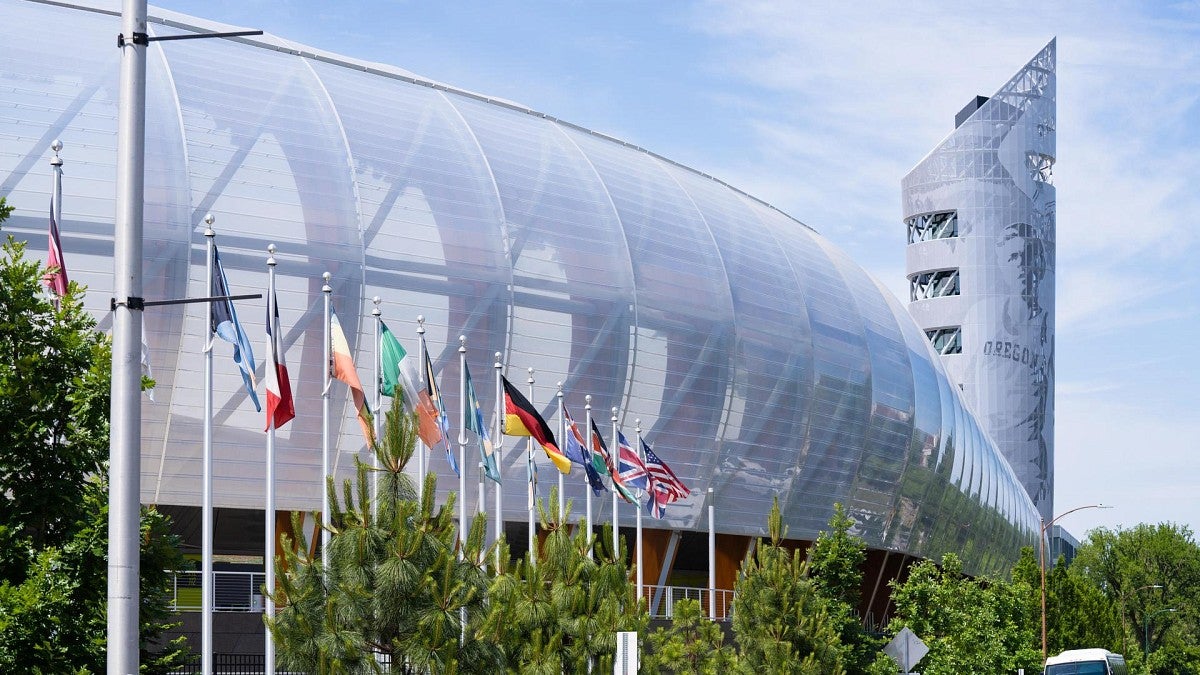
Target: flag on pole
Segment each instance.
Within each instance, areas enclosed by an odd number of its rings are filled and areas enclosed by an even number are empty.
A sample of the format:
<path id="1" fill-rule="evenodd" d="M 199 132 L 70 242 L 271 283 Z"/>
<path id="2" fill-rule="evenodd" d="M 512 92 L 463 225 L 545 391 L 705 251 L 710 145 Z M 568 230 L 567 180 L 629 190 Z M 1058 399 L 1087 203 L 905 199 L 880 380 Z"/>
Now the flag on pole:
<path id="1" fill-rule="evenodd" d="M 450 426 L 449 417 L 434 374 L 432 364 L 427 347 L 425 353 L 426 389 L 421 395 L 421 404 L 423 408 L 418 411 L 419 415 L 430 416 L 431 412 L 436 424 L 440 438 L 444 446 L 449 464 L 456 475 L 461 475 L 455 455 L 450 445 Z M 433 444 L 428 445 L 432 448 Z"/>
<path id="2" fill-rule="evenodd" d="M 417 384 L 416 359 L 409 357 L 405 349 L 381 320 L 381 339 L 382 381 L 381 394 L 391 397 L 400 396 L 405 409 L 410 412 L 414 411 L 419 398 Z M 396 392 L 396 387 L 400 387 L 400 393 Z"/>
<path id="3" fill-rule="evenodd" d="M 571 462 L 559 449 L 552 432 L 545 421 L 518 389 L 502 376 L 505 410 L 504 434 L 511 436 L 531 436 L 541 445 L 547 456 L 561 473 L 570 474 Z"/>
<path id="4" fill-rule="evenodd" d="M 589 484 L 594 493 L 598 495 L 608 491 L 601 476 L 593 462 L 593 457 L 575 421 L 564 407 L 564 412 L 566 417 L 568 432 L 566 440 L 566 453 L 569 458 L 583 466 Z"/>
<path id="5" fill-rule="evenodd" d="M 46 271 L 43 277 L 43 282 L 56 296 L 61 298 L 66 295 L 68 288 L 68 280 L 58 226 L 54 216 L 54 207 L 53 200 L 51 200 L 49 224 L 48 247 L 48 255 Z"/>
<path id="6" fill-rule="evenodd" d="M 666 502 L 660 502 L 659 497 L 660 491 L 656 489 L 651 489 L 648 493 L 646 508 L 650 515 L 657 519 L 662 519 L 665 515 L 665 510 Z"/>
<path id="7" fill-rule="evenodd" d="M 593 466 L 598 464 L 597 469 L 610 477 L 614 491 L 629 503 L 637 503 L 636 499 L 629 490 L 621 481 L 613 459 L 608 451 L 603 436 L 597 428 L 593 419 L 592 424 L 593 458 Z"/>
<path id="8" fill-rule="evenodd" d="M 266 421 L 265 431 L 271 428 L 279 429 L 295 417 L 294 403 L 284 354 L 274 278 L 272 273 L 267 296 L 266 333 L 267 361 L 265 365 Z"/>
<path id="9" fill-rule="evenodd" d="M 638 455 L 632 448 L 622 433 L 618 432 L 619 445 L 618 464 L 618 471 L 621 481 L 625 486 L 642 490 L 648 490 L 650 486 L 646 467 Z"/>
<path id="10" fill-rule="evenodd" d="M 153 380 L 153 376 L 150 359 L 150 350 L 146 334 L 146 325 L 144 317 L 141 326 L 141 350 L 140 361 L 142 378 Z M 154 394 L 155 386 L 151 386 L 144 391 L 151 402 L 155 401 Z"/>
<path id="11" fill-rule="evenodd" d="M 654 491 L 660 492 L 674 496 L 667 503 L 690 496 L 690 491 L 665 462 L 655 454 L 651 447 L 642 440 L 642 447 L 646 458 L 644 463 Z"/>
<path id="12" fill-rule="evenodd" d="M 368 447 L 375 448 L 373 421 L 345 334 L 331 305 L 330 311 L 331 367 L 331 376 L 345 383 L 350 389 L 358 420 Z"/>
<path id="13" fill-rule="evenodd" d="M 464 364 L 464 369 L 467 393 L 467 408 L 464 412 L 463 427 L 477 435 L 479 440 L 481 456 L 486 477 L 500 484 L 501 480 L 497 459 L 489 435 L 482 410 L 474 390 L 469 368 Z"/>
<path id="14" fill-rule="evenodd" d="M 233 302 L 229 298 L 228 284 L 219 255 L 214 241 L 213 246 L 213 262 L 214 266 L 210 296 L 223 299 L 213 300 L 210 304 L 211 331 L 234 346 L 233 359 L 238 366 L 247 392 L 257 411 L 262 409 L 255 391 L 256 385 L 254 373 L 256 368 L 250 343 L 238 320 Z"/>

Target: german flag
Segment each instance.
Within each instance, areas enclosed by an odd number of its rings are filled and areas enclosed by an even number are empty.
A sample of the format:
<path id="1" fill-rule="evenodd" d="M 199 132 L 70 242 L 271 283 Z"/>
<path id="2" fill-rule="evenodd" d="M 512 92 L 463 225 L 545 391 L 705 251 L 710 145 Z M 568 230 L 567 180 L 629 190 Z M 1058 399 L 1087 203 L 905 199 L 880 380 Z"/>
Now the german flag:
<path id="1" fill-rule="evenodd" d="M 502 376 L 504 391 L 505 419 L 503 433 L 510 436 L 531 436 L 542 446 L 547 456 L 562 474 L 569 474 L 572 462 L 558 448 L 553 434 L 545 421 L 518 389 Z"/>

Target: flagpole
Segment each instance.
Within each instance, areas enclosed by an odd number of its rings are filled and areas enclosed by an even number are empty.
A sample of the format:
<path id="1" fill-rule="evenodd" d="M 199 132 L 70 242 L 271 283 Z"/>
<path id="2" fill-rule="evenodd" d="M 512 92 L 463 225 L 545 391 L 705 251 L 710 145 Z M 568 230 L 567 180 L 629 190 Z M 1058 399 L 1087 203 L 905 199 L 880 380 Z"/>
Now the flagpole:
<path id="1" fill-rule="evenodd" d="M 640 494 L 635 505 L 636 517 L 636 542 L 635 546 L 636 564 L 636 578 L 637 596 L 640 601 L 643 596 L 644 585 L 643 566 L 643 543 L 642 520 L 642 509 L 640 505 Z M 636 446 L 635 453 L 641 461 L 641 434 L 640 419 L 635 419 Z M 648 473 L 646 479 L 648 482 Z"/>
<path id="2" fill-rule="evenodd" d="M 560 432 L 558 437 L 561 443 L 566 444 L 566 424 L 564 410 L 564 403 L 563 384 L 561 381 L 557 383 L 557 394 Z M 564 476 L 560 471 L 558 474 L 558 520 L 561 527 L 565 519 Z"/>
<path id="3" fill-rule="evenodd" d="M 322 497 L 322 566 L 324 575 L 328 573 L 330 531 L 331 517 L 327 482 L 330 471 L 330 400 L 331 378 L 331 297 L 332 288 L 329 284 L 332 275 L 326 271 L 322 276 L 324 282 L 322 287 L 324 316 L 323 365 L 324 369 L 322 395 L 322 469 L 320 486 Z"/>
<path id="4" fill-rule="evenodd" d="M 267 443 L 266 448 L 266 496 L 264 513 L 265 539 L 264 561 L 265 581 L 265 611 L 268 618 L 274 618 L 275 606 L 270 596 L 275 590 L 274 552 L 276 535 L 275 528 L 276 479 L 275 468 L 276 461 L 275 452 L 276 429 L 274 415 L 268 415 Z M 268 302 L 267 321 L 272 323 L 272 333 L 279 328 L 274 324 L 275 316 L 272 305 L 275 301 L 275 246 L 271 243 L 267 248 L 269 255 L 267 260 L 268 272 Z M 270 627 L 264 630 L 265 638 L 265 648 L 264 667 L 267 675 L 273 675 L 275 671 L 275 647 Z M 276 363 L 264 364 L 266 368 L 276 368 Z M 277 359 L 277 355 L 272 350 L 272 356 Z"/>
<path id="5" fill-rule="evenodd" d="M 54 153 L 53 158 L 49 161 L 52 168 L 52 209 L 55 221 L 61 225 L 61 211 L 62 189 L 61 182 L 63 161 L 58 153 L 63 149 L 64 145 L 60 140 L 56 139 L 51 143 L 51 148 Z"/>
<path id="6" fill-rule="evenodd" d="M 535 531 L 534 516 L 536 489 L 536 476 L 533 452 L 534 440 L 531 434 L 527 441 L 528 492 L 527 508 L 528 512 L 528 549 L 532 566 L 536 567 L 537 561 L 535 546 Z M 530 406 L 534 398 L 534 367 L 528 367 L 528 387 Z"/>
<path id="7" fill-rule="evenodd" d="M 109 673 L 135 673 L 139 672 L 140 542 L 141 379 L 138 338 L 141 329 L 143 305 L 143 237 L 145 162 L 145 128 L 147 1 L 143 0 L 123 0 L 121 18 L 121 35 L 129 37 L 121 43 L 118 103 L 116 170 L 116 202 L 114 211 L 112 361 L 110 396 L 110 446 L 107 587 L 107 666 Z"/>
<path id="8" fill-rule="evenodd" d="M 589 393 L 585 398 L 585 427 L 586 449 L 585 460 L 591 462 L 593 449 L 592 444 L 592 430 L 591 403 L 592 397 Z M 593 559 L 593 544 L 592 539 L 593 533 L 592 508 L 592 491 L 589 478 L 589 484 L 586 493 L 586 517 L 588 558 Z"/>
<path id="9" fill-rule="evenodd" d="M 494 529 L 494 541 L 497 545 L 496 552 L 496 566 L 499 571 L 501 560 L 499 543 L 503 537 L 504 519 L 502 507 L 502 450 L 504 439 L 504 400 L 501 381 L 503 366 L 501 362 L 502 352 L 495 352 L 494 359 L 496 399 L 496 410 L 495 419 L 497 430 L 495 435 L 496 441 L 494 448 L 498 471 L 501 479 L 494 487 L 495 516 Z"/>
<path id="10" fill-rule="evenodd" d="M 212 634 L 213 586 L 212 564 L 213 510 L 212 502 L 213 362 L 212 304 L 208 303 L 207 318 L 205 330 L 204 399 L 203 451 L 202 470 L 202 593 L 201 667 L 203 675 L 211 675 L 213 666 Z M 213 289 L 215 233 L 212 226 L 216 218 L 209 212 L 204 218 L 207 255 L 206 289 Z"/>
<path id="11" fill-rule="evenodd" d="M 484 464 L 481 460 L 478 464 L 477 504 L 477 513 L 481 515 L 486 515 L 486 501 L 485 497 L 484 470 Z"/>
<path id="12" fill-rule="evenodd" d="M 382 324 L 380 304 L 382 299 L 376 295 L 371 299 L 375 306 L 372 313 L 375 319 L 375 349 L 374 370 L 375 392 L 373 426 L 377 445 L 381 426 L 382 395 L 381 362 L 382 357 L 381 348 L 381 328 Z M 377 516 L 379 496 L 379 477 L 381 466 L 377 447 L 368 449 L 372 452 L 372 465 L 374 469 L 372 473 L 371 486 L 372 514 Z"/>
<path id="13" fill-rule="evenodd" d="M 417 330 L 419 346 L 419 368 L 420 374 L 419 391 L 428 391 L 428 374 L 426 366 L 427 354 L 427 347 L 425 340 L 424 315 L 418 315 L 417 320 L 418 326 Z M 419 502 L 423 502 L 423 493 L 426 474 L 426 450 L 423 439 L 418 445 L 417 460 L 417 493 Z"/>
<path id="14" fill-rule="evenodd" d="M 458 530 L 459 548 L 458 558 L 462 561 L 466 537 L 466 515 L 467 511 L 466 502 L 465 448 L 467 444 L 466 429 L 467 402 L 466 381 L 466 356 L 467 350 L 465 344 L 466 340 L 465 335 L 459 335 L 460 345 L 458 350 L 460 359 L 460 426 L 458 438 L 459 448 L 459 526 Z"/>
<path id="15" fill-rule="evenodd" d="M 618 421 L 618 408 L 614 406 L 611 410 L 611 419 L 613 431 L 612 455 L 610 459 L 610 470 L 617 473 L 612 477 L 615 484 L 619 479 L 619 454 L 620 448 L 619 433 L 617 425 Z M 612 539 L 614 560 L 619 554 L 619 524 L 617 511 L 618 507 L 618 498 L 616 486 L 614 485 L 612 500 Z"/>
<path id="16" fill-rule="evenodd" d="M 708 552 L 709 572 L 709 608 L 710 618 L 715 621 L 717 619 L 716 610 L 715 586 L 716 582 L 716 546 L 715 523 L 714 491 L 712 487 L 708 487 L 708 517 L 709 523 L 708 540 L 709 548 Z"/>

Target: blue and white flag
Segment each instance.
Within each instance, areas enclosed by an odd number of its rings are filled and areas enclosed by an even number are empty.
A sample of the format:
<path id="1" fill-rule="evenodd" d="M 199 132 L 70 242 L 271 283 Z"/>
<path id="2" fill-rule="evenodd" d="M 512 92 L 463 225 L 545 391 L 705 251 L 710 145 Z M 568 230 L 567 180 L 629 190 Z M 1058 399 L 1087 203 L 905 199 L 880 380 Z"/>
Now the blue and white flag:
<path id="1" fill-rule="evenodd" d="M 232 301 L 228 299 L 229 293 L 227 280 L 214 241 L 213 248 L 213 268 L 210 296 L 223 299 L 210 302 L 211 332 L 234 346 L 233 358 L 241 373 L 247 392 L 257 411 L 262 409 L 255 391 L 256 386 L 254 357 L 250 342 L 240 324 Z"/>

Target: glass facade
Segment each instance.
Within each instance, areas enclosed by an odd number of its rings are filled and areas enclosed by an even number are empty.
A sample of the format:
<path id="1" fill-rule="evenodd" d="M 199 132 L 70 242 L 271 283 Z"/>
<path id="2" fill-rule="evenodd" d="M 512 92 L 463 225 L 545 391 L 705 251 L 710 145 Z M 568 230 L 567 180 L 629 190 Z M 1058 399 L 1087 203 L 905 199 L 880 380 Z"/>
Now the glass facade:
<path id="1" fill-rule="evenodd" d="M 279 304 L 298 417 L 277 436 L 279 508 L 314 510 L 321 502 L 322 272 L 332 274 L 333 300 L 369 391 L 374 350 L 373 296 L 382 297 L 383 322 L 415 355 L 417 315 L 422 315 L 434 368 L 453 420 L 458 421 L 458 335 L 466 335 L 469 360 L 484 409 L 494 406 L 493 353 L 502 352 L 506 376 L 524 388 L 527 367 L 536 368 L 533 401 L 554 425 L 556 382 L 579 421 L 590 393 L 600 428 L 609 429 L 609 407 L 616 406 L 627 437 L 638 419 L 648 442 L 694 492 L 650 527 L 703 530 L 707 488 L 715 489 L 720 533 L 761 534 L 772 499 L 779 496 L 791 538 L 811 538 L 828 523 L 834 501 L 846 503 L 868 545 L 929 557 L 958 550 L 974 572 L 1011 564 L 1019 546 L 1036 540 L 1037 514 L 1010 468 L 973 417 L 922 331 L 885 289 L 820 235 L 786 215 L 717 180 L 640 149 L 529 110 L 416 78 L 406 71 L 309 50 L 268 35 L 254 39 L 158 42 L 149 47 L 145 234 L 147 299 L 206 296 L 203 214 L 211 212 L 232 294 L 262 291 L 267 279 L 266 246 L 277 245 Z M 64 140 L 63 244 L 72 278 L 90 286 L 87 304 L 107 329 L 112 267 L 117 82 L 116 17 L 95 9 L 0 0 L 0 116 L 0 190 L 17 209 L 5 230 L 31 242 L 31 256 L 44 255 L 51 140 Z M 142 501 L 196 506 L 200 501 L 204 311 L 198 304 L 145 312 L 157 398 L 143 403 Z M 246 400 L 228 345 L 217 343 L 214 502 L 220 507 L 262 508 L 263 419 Z M 344 387 L 334 383 L 336 472 L 344 478 L 365 448 Z M 506 439 L 501 451 L 506 520 L 525 520 L 525 439 Z M 152 9 L 152 35 L 218 29 L 206 21 Z M 25 37 L 38 24 L 73 37 L 71 53 Z M 442 450 L 430 453 L 440 496 L 458 487 Z M 261 305 L 249 300 L 239 312 L 252 341 L 262 345 Z M 567 494 L 582 510 L 584 480 L 577 470 L 567 480 Z M 543 497 L 555 473 L 539 452 Z M 592 515 L 603 522 L 612 516 L 605 498 Z M 623 508 L 621 524 L 632 524 L 633 508 Z M 464 499 L 476 508 L 473 486 Z"/>
<path id="2" fill-rule="evenodd" d="M 1047 522 L 1053 518 L 1053 460 L 1055 257 L 1055 190 L 1052 180 L 1055 146 L 1056 83 L 1055 74 L 1055 44 L 1053 40 L 991 98 L 979 98 L 960 114 L 958 127 L 902 180 L 903 216 L 908 230 L 907 265 L 912 287 L 911 314 L 935 341 L 945 336 L 934 329 L 959 326 L 957 352 L 942 351 L 947 371 L 1008 461 Z M 937 291 L 927 270 L 954 269 L 962 278 L 953 298 Z M 947 220 L 953 220 L 953 236 L 944 234 Z"/>

